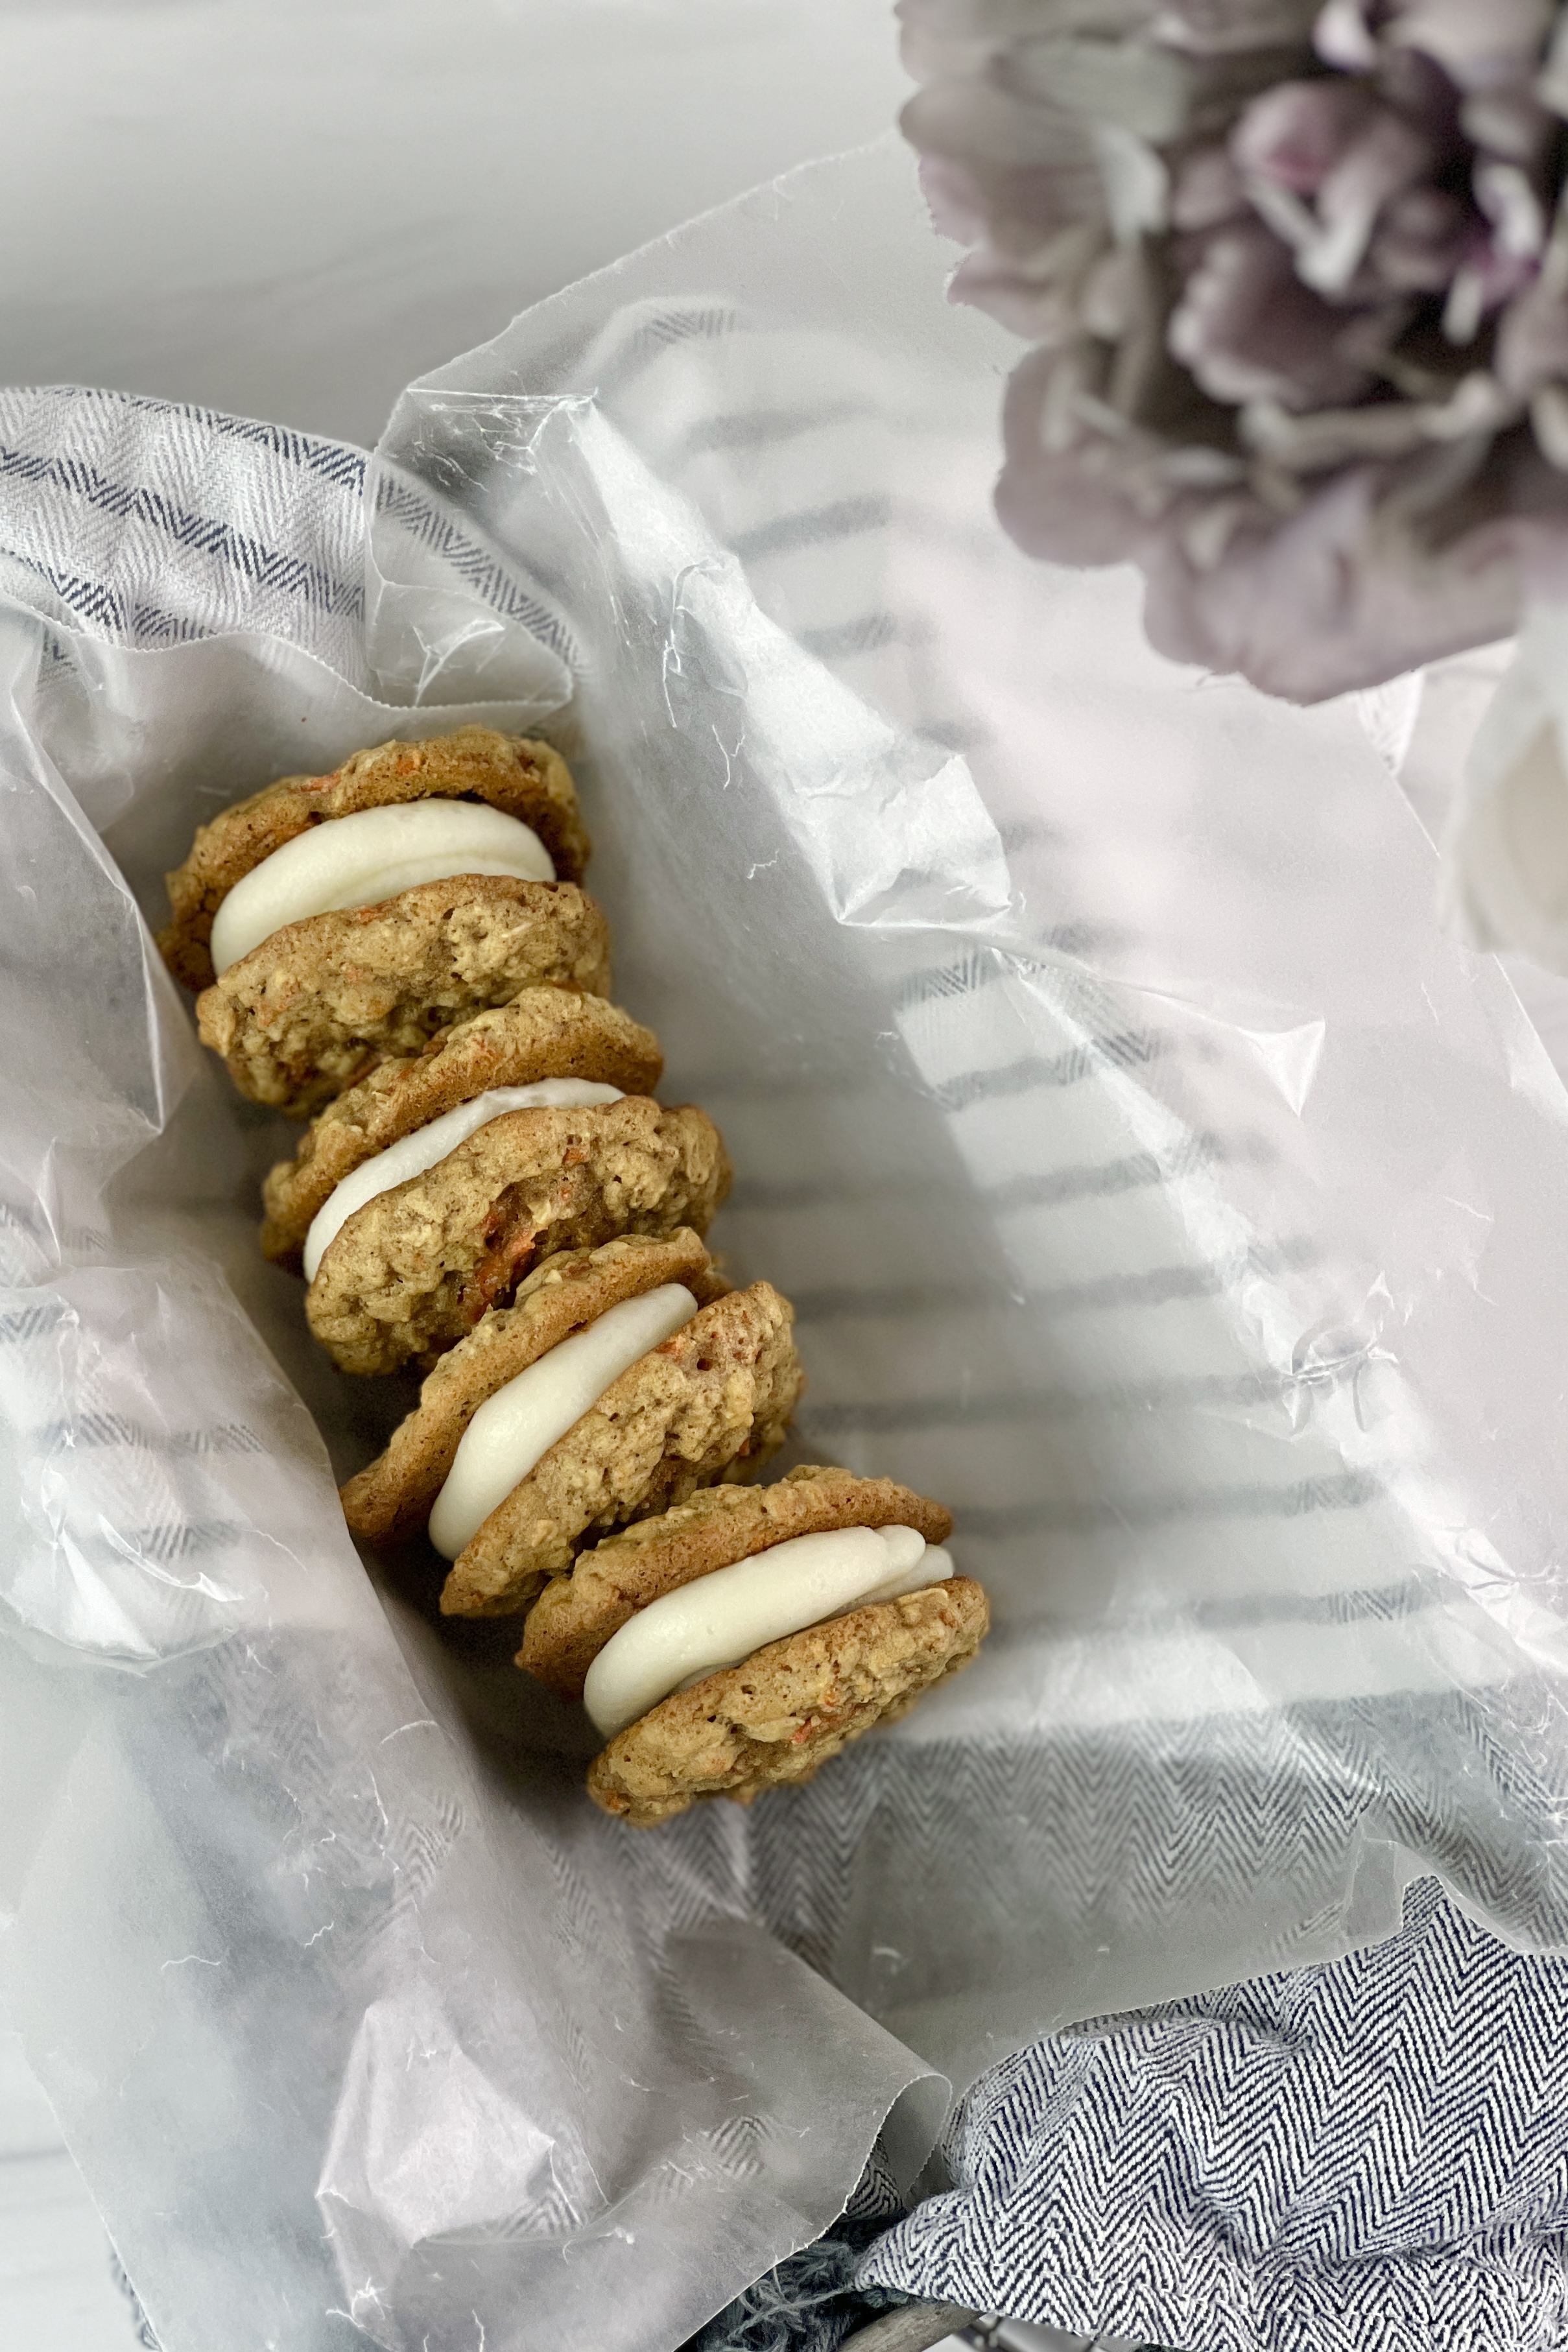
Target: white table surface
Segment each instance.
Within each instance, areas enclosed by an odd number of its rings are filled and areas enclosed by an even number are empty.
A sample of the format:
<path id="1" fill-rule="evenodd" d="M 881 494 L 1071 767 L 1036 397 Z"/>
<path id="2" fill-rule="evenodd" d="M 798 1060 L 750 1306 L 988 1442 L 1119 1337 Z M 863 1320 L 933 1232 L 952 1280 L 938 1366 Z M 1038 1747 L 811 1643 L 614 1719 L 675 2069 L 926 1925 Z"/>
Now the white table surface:
<path id="1" fill-rule="evenodd" d="M 0 0 L 0 383 L 99 383 L 210 404 L 369 444 L 405 381 L 494 333 L 520 309 L 692 215 L 801 162 L 874 137 L 889 124 L 908 86 L 898 66 L 890 0 Z M 0 2032 L 0 2347 L 6 2352 L 133 2352 L 137 2335 L 90 2199 L 14 2037 Z"/>
<path id="2" fill-rule="evenodd" d="M 519 310 L 701 210 L 805 160 L 863 142 L 887 128 L 909 86 L 898 63 L 892 0 L 0 0 L 0 382 L 84 381 L 187 398 L 368 443 L 405 381 L 496 332 Z"/>
<path id="3" fill-rule="evenodd" d="M 130 2304 L 112 2279 L 110 2247 L 83 2179 L 62 2142 L 52 2112 L 26 2063 L 16 2036 L 0 2032 L 0 2342 L 11 2352 L 135 2352 L 138 2336 Z"/>

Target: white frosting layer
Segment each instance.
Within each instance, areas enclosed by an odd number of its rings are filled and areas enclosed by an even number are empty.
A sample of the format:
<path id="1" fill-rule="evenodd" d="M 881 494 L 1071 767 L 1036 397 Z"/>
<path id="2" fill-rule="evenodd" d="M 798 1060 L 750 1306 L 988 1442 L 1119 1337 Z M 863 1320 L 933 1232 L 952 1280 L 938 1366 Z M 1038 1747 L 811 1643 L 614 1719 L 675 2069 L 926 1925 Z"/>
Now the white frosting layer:
<path id="1" fill-rule="evenodd" d="M 594 1660 L 586 1678 L 583 1702 L 600 1734 L 610 1738 L 675 1691 L 742 1661 L 763 1646 L 853 1609 L 943 1581 L 954 1572 L 950 1556 L 909 1528 L 853 1528 L 800 1536 L 658 1597 L 620 1628 Z"/>
<path id="2" fill-rule="evenodd" d="M 586 1328 L 560 1342 L 479 1406 L 467 1428 L 429 1521 L 432 1545 L 448 1559 L 456 1559 L 494 1509 L 625 1371 L 689 1322 L 698 1313 L 697 1301 L 682 1285 L 667 1285 L 610 1308 Z"/>
<path id="3" fill-rule="evenodd" d="M 458 1106 L 363 1162 L 340 1182 L 311 1221 L 302 1249 L 306 1281 L 313 1281 L 323 1254 L 351 1215 L 374 1198 L 437 1165 L 480 1128 L 510 1112 L 537 1108 L 577 1108 L 604 1105 L 622 1098 L 621 1090 L 604 1083 L 552 1077 L 519 1087 L 492 1089 Z"/>
<path id="4" fill-rule="evenodd" d="M 554 881 L 554 864 L 535 832 L 520 820 L 485 803 L 435 799 L 370 809 L 317 824 L 279 848 L 234 886 L 219 906 L 211 935 L 212 961 L 219 974 L 283 926 L 323 912 L 374 904 L 419 884 L 463 874 L 502 875 L 526 880 Z"/>

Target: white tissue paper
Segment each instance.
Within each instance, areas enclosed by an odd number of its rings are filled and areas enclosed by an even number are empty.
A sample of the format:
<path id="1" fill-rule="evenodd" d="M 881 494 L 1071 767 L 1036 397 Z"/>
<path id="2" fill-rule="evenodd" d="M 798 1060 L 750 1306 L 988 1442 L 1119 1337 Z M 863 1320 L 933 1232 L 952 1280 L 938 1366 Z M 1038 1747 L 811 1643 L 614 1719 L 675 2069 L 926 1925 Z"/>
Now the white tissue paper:
<path id="1" fill-rule="evenodd" d="M 86 621 L 55 573 L 5 572 L 0 1140 L 0 1402 L 6 1426 L 0 1985 L 168 2352 L 668 2350 L 750 2277 L 834 2217 L 879 2128 L 905 2179 L 931 2145 L 944 2088 L 1053 2025 L 1365 1943 L 1394 1927 L 1405 1882 L 1434 1868 L 1479 1918 L 1523 1947 L 1568 1948 L 1561 1334 L 1568 1328 L 1568 1104 L 1498 969 L 1439 929 L 1429 845 L 1352 704 L 1300 711 L 1155 658 L 1141 639 L 1134 580 L 1026 564 L 989 516 L 1003 339 L 942 299 L 945 264 L 896 147 L 787 179 L 552 300 L 402 400 L 365 488 L 364 608 L 148 649 L 127 623 Z M 305 1339 L 298 1286 L 256 1254 L 257 1180 L 291 1131 L 235 1101 L 147 935 L 195 821 L 273 775 L 477 716 L 547 729 L 576 765 L 617 953 L 616 995 L 665 1038 L 668 1100 L 701 1100 L 724 1128 L 739 1178 L 714 1238 L 739 1281 L 767 1276 L 794 1298 L 810 1384 L 789 1455 L 899 1476 L 954 1507 L 953 1559 L 990 1591 L 996 1631 L 971 1671 L 803 1789 L 632 1833 L 582 1795 L 586 1724 L 511 1668 L 512 1629 L 439 1622 L 434 1562 L 354 1558 L 331 1483 L 369 1457 L 408 1391 L 337 1377 Z"/>

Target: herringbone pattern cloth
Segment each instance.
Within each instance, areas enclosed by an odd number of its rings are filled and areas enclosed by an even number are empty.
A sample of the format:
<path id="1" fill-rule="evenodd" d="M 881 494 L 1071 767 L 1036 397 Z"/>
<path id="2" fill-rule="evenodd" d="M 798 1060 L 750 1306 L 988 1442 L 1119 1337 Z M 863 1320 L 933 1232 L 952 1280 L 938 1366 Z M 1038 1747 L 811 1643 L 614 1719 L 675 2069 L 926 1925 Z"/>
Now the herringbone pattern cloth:
<path id="1" fill-rule="evenodd" d="M 1518 1955 L 1479 1930 L 1427 1880 L 1411 1890 L 1403 1933 L 1368 1951 L 1122 2018 L 1087 2022 L 1016 2055 L 978 2084 L 956 2121 L 948 2151 L 957 2188 L 925 2202 L 884 2236 L 862 2263 L 861 2279 L 1096 2336 L 1149 2341 L 1194 2352 L 1549 2352 L 1568 2339 L 1568 1961 Z"/>

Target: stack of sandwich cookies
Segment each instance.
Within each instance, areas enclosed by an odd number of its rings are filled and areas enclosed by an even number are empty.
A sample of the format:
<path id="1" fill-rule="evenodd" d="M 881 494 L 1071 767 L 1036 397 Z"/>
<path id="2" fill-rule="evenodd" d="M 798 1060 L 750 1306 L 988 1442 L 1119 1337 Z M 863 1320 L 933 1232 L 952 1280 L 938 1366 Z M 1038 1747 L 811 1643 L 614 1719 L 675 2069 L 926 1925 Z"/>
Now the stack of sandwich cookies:
<path id="1" fill-rule="evenodd" d="M 944 1507 L 892 1483 L 831 1467 L 805 1467 L 769 1488 L 713 1487 L 601 1543 L 547 1586 L 527 1619 L 519 1663 L 564 1697 L 580 1697 L 608 1744 L 589 1769 L 588 1789 L 599 1805 L 635 1826 L 650 1826 L 710 1796 L 748 1802 L 768 1787 L 804 1781 L 853 1739 L 903 1713 L 925 1689 L 970 1663 L 989 1625 L 985 1597 L 941 1549 L 952 1526 Z"/>
<path id="2" fill-rule="evenodd" d="M 601 912 L 576 885 L 589 853 L 568 770 L 551 748 L 469 726 L 445 739 L 361 751 L 329 777 L 283 779 L 200 828 L 188 858 L 167 880 L 174 918 L 159 942 L 173 972 L 200 993 L 196 1011 L 202 1040 L 222 1055 L 243 1095 L 303 1118 L 388 1055 L 417 1053 L 437 1031 L 541 985 L 606 994 L 609 940 Z"/>
<path id="3" fill-rule="evenodd" d="M 949 1515 L 903 1488 L 836 1470 L 799 1471 L 769 1490 L 744 1486 L 783 1442 L 803 1382 L 789 1304 L 765 1281 L 732 1289 L 702 1240 L 731 1181 L 721 1139 L 703 1111 L 653 1100 L 663 1061 L 654 1034 L 608 1001 L 608 930 L 579 884 L 588 848 L 568 770 L 550 748 L 470 726 L 445 739 L 359 752 L 331 776 L 283 779 L 205 825 L 169 885 L 174 919 L 160 942 L 174 971 L 200 993 L 198 1025 L 247 1097 L 311 1121 L 298 1150 L 266 1180 L 263 1253 L 304 1277 L 311 1331 L 345 1372 L 426 1371 L 418 1404 L 342 1496 L 351 1528 L 377 1546 L 425 1540 L 447 1561 L 441 1609 L 452 1616 L 527 1615 L 518 1664 L 587 1709 L 609 1741 L 590 1779 L 600 1804 L 640 1825 L 721 1792 L 746 1801 L 766 1785 L 797 1780 L 971 1657 L 986 1627 L 984 1597 L 941 1553 Z"/>
<path id="4" fill-rule="evenodd" d="M 217 972 L 198 1003 L 203 1036 L 224 1051 L 242 1092 L 299 1113 L 321 1104 L 296 1158 L 275 1168 L 265 1187 L 264 1254 L 305 1274 L 310 1327 L 343 1370 L 372 1374 L 431 1362 L 550 1253 L 633 1233 L 705 1230 L 729 1183 L 729 1167 L 713 1124 L 696 1108 L 661 1108 L 649 1096 L 662 1066 L 657 1038 L 595 992 L 607 984 L 607 933 L 598 908 L 556 870 L 580 873 L 589 850 L 568 770 L 551 749 L 470 726 L 446 739 L 357 753 L 331 777 L 283 779 L 205 825 L 168 886 L 174 916 L 162 941 L 173 969 L 193 985 Z"/>

